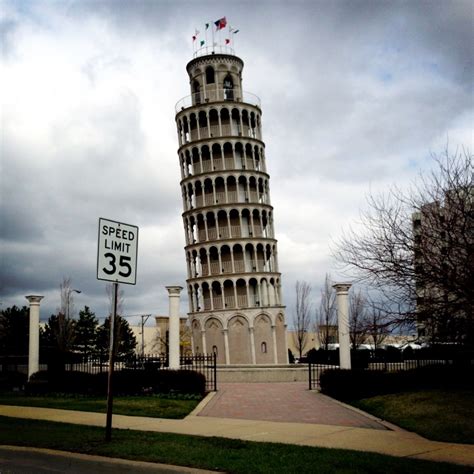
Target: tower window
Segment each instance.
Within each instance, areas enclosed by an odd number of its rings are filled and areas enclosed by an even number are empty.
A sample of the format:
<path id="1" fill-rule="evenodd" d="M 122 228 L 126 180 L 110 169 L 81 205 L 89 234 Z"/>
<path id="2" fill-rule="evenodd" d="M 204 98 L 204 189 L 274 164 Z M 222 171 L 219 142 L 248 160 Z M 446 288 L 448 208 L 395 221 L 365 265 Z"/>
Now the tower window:
<path id="1" fill-rule="evenodd" d="M 215 344 L 212 348 L 212 352 L 217 355 L 216 356 L 218 355 L 218 349 L 216 345 Z"/>
<path id="2" fill-rule="evenodd" d="M 215 83 L 215 75 L 213 67 L 210 66 L 206 68 L 206 82 L 207 84 L 211 84 Z"/>
<path id="3" fill-rule="evenodd" d="M 266 342 L 262 342 L 261 345 L 261 352 L 263 353 L 267 353 L 267 346 Z"/>
<path id="4" fill-rule="evenodd" d="M 224 99 L 227 100 L 233 100 L 234 97 L 233 92 L 233 87 L 234 87 L 232 78 L 230 74 L 228 74 L 225 78 L 223 83 L 224 95 Z"/>
<path id="5" fill-rule="evenodd" d="M 193 85 L 194 97 L 194 103 L 196 104 L 201 104 L 200 85 L 198 81 L 194 81 Z"/>

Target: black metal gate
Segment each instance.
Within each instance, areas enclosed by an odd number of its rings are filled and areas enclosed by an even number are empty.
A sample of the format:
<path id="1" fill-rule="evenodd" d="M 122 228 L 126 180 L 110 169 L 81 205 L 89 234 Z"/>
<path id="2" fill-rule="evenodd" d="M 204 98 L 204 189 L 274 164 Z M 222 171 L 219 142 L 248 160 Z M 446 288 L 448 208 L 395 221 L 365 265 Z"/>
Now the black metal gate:
<path id="1" fill-rule="evenodd" d="M 204 374 L 206 381 L 206 391 L 217 391 L 217 376 L 216 354 L 198 354 L 191 356 L 180 356 L 180 363 L 181 369 L 191 370 Z"/>

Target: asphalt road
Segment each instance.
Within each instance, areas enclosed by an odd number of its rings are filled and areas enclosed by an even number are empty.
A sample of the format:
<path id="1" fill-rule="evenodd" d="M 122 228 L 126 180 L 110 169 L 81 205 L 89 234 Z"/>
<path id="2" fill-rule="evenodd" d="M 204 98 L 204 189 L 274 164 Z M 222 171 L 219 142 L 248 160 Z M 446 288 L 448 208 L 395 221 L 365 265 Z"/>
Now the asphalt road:
<path id="1" fill-rule="evenodd" d="M 32 448 L 8 447 L 0 446 L 0 474 L 48 474 L 57 473 L 80 474 L 123 474 L 127 473 L 140 474 L 203 474 L 213 472 L 209 471 L 160 464 L 130 461 L 103 457 Z"/>

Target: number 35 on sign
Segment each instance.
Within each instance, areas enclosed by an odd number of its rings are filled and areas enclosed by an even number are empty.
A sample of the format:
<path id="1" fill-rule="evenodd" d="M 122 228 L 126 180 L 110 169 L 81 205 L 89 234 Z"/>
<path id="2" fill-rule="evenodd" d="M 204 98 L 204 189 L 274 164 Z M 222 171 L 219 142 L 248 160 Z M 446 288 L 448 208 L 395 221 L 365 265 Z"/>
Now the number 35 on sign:
<path id="1" fill-rule="evenodd" d="M 120 283 L 136 285 L 136 269 L 138 246 L 138 227 L 102 218 L 99 218 L 98 252 L 97 263 L 97 279 Z"/>

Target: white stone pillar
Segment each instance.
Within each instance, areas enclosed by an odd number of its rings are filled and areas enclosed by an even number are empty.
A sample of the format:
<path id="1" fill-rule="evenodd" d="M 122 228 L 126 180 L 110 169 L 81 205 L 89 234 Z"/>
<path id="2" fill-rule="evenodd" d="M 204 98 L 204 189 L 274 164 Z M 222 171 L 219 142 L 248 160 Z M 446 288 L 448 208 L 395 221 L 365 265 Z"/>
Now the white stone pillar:
<path id="1" fill-rule="evenodd" d="M 283 339 L 284 349 L 284 359 L 286 364 L 289 364 L 288 349 L 288 343 L 286 335 L 287 333 L 287 324 L 284 324 L 284 335 Z"/>
<path id="2" fill-rule="evenodd" d="M 201 329 L 202 345 L 202 350 L 201 354 L 207 354 L 207 347 L 206 336 L 205 329 Z"/>
<path id="3" fill-rule="evenodd" d="M 28 378 L 30 378 L 32 374 L 39 371 L 39 331 L 40 309 L 40 303 L 44 296 L 34 295 L 30 295 L 25 298 L 30 302 L 29 319 L 29 348 L 28 371 Z"/>
<path id="4" fill-rule="evenodd" d="M 226 365 L 229 365 L 230 363 L 230 356 L 229 345 L 228 334 L 228 330 L 226 327 L 224 330 L 223 328 L 224 341 L 225 361 Z"/>
<path id="5" fill-rule="evenodd" d="M 249 327 L 250 344 L 251 350 L 251 356 L 252 364 L 255 365 L 256 363 L 256 353 L 255 342 L 254 331 L 254 327 Z"/>
<path id="6" fill-rule="evenodd" d="M 278 364 L 278 360 L 277 343 L 276 331 L 276 327 L 277 326 L 273 325 L 271 327 L 272 336 L 273 348 L 273 352 L 274 364 Z"/>
<path id="7" fill-rule="evenodd" d="M 333 285 L 333 287 L 336 291 L 336 301 L 338 324 L 339 348 L 340 368 L 345 369 L 351 369 L 350 339 L 349 318 L 349 303 L 348 294 L 351 284 L 349 283 L 338 283 Z"/>
<path id="8" fill-rule="evenodd" d="M 180 341 L 180 324 L 179 311 L 180 293 L 183 288 L 180 286 L 167 286 L 166 288 L 169 294 L 169 368 L 174 369 L 179 369 L 180 365 L 180 349 L 179 345 Z"/>

